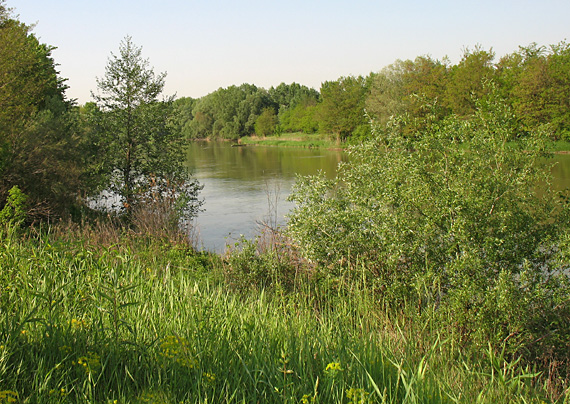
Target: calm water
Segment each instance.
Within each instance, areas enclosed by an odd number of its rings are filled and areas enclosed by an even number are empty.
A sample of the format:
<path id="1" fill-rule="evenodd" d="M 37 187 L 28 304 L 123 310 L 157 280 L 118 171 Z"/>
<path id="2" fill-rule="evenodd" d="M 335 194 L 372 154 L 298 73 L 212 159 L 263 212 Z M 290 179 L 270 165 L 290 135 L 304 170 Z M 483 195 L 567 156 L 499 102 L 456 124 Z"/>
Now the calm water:
<path id="1" fill-rule="evenodd" d="M 258 231 L 260 222 L 275 222 L 284 223 L 284 216 L 291 207 L 291 203 L 286 201 L 297 174 L 310 175 L 322 171 L 329 177 L 335 177 L 337 164 L 346 156 L 341 152 L 322 150 L 255 146 L 233 147 L 227 142 L 194 142 L 189 146 L 187 162 L 194 175 L 204 187 L 200 195 L 206 202 L 202 207 L 206 210 L 198 215 L 197 223 L 201 244 L 204 249 L 221 252 L 227 243 L 231 244 L 238 240 L 242 234 L 251 239 Z"/>
<path id="2" fill-rule="evenodd" d="M 297 175 L 310 175 L 322 171 L 329 177 L 334 177 L 338 163 L 347 157 L 344 153 L 335 151 L 254 146 L 232 147 L 228 142 L 195 142 L 190 145 L 187 161 L 195 176 L 204 186 L 200 196 L 205 200 L 204 211 L 198 215 L 197 224 L 201 245 L 205 249 L 219 252 L 223 251 L 227 243 L 233 244 L 242 234 L 251 239 L 258 231 L 260 222 L 275 222 L 284 223 L 284 216 L 292 205 L 286 200 Z M 570 155 L 556 155 L 553 171 L 556 189 L 570 188 Z"/>

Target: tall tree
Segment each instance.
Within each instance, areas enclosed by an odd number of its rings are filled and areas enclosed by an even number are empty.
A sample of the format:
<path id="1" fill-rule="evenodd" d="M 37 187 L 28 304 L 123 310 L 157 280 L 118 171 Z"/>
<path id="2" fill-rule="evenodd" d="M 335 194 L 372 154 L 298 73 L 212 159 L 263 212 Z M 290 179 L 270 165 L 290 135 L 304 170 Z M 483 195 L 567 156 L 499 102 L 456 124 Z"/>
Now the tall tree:
<path id="1" fill-rule="evenodd" d="M 487 95 L 488 88 L 484 84 L 484 80 L 491 80 L 495 78 L 495 69 L 493 63 L 495 55 L 491 48 L 488 52 L 480 46 L 476 46 L 474 50 L 465 49 L 464 54 L 460 62 L 451 68 L 450 73 L 450 79 L 446 89 L 446 104 L 451 112 L 462 117 L 473 115 L 476 110 L 476 99 Z"/>
<path id="2" fill-rule="evenodd" d="M 445 92 L 449 70 L 446 60 L 440 61 L 427 56 L 420 56 L 413 60 L 397 61 L 373 76 L 370 93 L 366 101 L 367 112 L 372 116 L 377 124 L 384 125 L 394 116 L 408 115 L 411 119 L 407 120 L 407 125 L 404 131 L 409 136 L 418 136 L 428 125 L 427 119 L 441 119 L 447 112 L 443 106 L 441 100 Z M 430 105 L 429 111 L 425 106 Z"/>
<path id="3" fill-rule="evenodd" d="M 172 130 L 169 124 L 172 98 L 158 99 L 163 90 L 166 73 L 155 74 L 147 59 L 142 58 L 142 48 L 133 45 L 131 37 L 127 36 L 120 44 L 118 56 L 112 53 L 106 68 L 104 77 L 97 79 L 98 93 L 93 95 L 101 111 L 99 122 L 102 163 L 106 188 L 114 192 L 121 198 L 122 205 L 128 221 L 136 204 L 148 196 L 149 192 L 160 195 L 176 187 L 176 193 L 184 191 L 190 202 L 186 207 L 190 209 L 189 214 L 195 213 L 199 205 L 196 198 L 199 187 L 195 180 L 191 180 L 184 166 L 183 139 L 180 133 Z"/>
<path id="4" fill-rule="evenodd" d="M 364 110 L 365 104 L 365 99 L 368 92 L 368 80 L 362 76 L 358 77 L 349 76 L 340 78 L 336 81 L 329 81 L 322 83 L 321 90 L 322 101 L 319 107 L 321 127 L 323 131 L 334 134 L 338 140 L 346 140 L 358 126 L 366 123 L 366 119 Z"/>
<path id="5" fill-rule="evenodd" d="M 0 208 L 6 199 L 9 189 L 16 185 L 22 189 L 29 197 L 29 213 L 38 218 L 62 213 L 74 203 L 79 189 L 80 169 L 79 165 L 77 128 L 74 123 L 72 103 L 66 100 L 64 80 L 59 77 L 51 53 L 54 48 L 39 42 L 29 27 L 11 16 L 10 11 L 0 1 Z"/>
<path id="6" fill-rule="evenodd" d="M 274 109 L 270 108 L 265 108 L 261 114 L 257 119 L 254 126 L 255 131 L 255 135 L 265 137 L 271 135 L 275 133 L 276 123 L 276 117 Z"/>

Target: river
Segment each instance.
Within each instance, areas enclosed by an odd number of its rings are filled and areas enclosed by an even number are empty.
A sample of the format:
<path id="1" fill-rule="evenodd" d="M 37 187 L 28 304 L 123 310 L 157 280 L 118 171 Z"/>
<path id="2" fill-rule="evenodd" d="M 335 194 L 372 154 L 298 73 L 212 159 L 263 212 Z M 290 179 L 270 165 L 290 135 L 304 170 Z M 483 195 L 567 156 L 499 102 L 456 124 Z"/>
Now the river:
<path id="1" fill-rule="evenodd" d="M 211 251 L 222 252 L 227 244 L 234 244 L 242 235 L 248 238 L 254 237 L 259 229 L 259 223 L 284 224 L 284 216 L 292 205 L 286 201 L 297 175 L 312 175 L 321 171 L 329 177 L 334 177 L 338 163 L 346 158 L 345 153 L 338 151 L 311 149 L 278 147 L 248 146 L 233 147 L 229 142 L 205 142 L 200 141 L 191 143 L 188 150 L 187 163 L 194 175 L 204 187 L 200 194 L 200 198 L 204 199 L 203 211 L 198 215 L 196 226 L 199 247 Z"/>
<path id="2" fill-rule="evenodd" d="M 335 176 L 338 163 L 346 159 L 346 154 L 340 151 L 278 147 L 252 146 L 234 147 L 228 142 L 192 142 L 188 148 L 187 163 L 194 175 L 204 187 L 199 196 L 204 200 L 204 211 L 199 214 L 195 225 L 199 248 L 222 253 L 227 244 L 234 244 L 242 235 L 248 238 L 253 238 L 259 230 L 259 223 L 283 224 L 285 215 L 292 207 L 291 203 L 286 201 L 297 175 L 312 175 L 322 171 L 330 178 Z M 553 169 L 554 185 L 557 189 L 570 188 L 570 154 L 554 156 L 556 164 Z"/>

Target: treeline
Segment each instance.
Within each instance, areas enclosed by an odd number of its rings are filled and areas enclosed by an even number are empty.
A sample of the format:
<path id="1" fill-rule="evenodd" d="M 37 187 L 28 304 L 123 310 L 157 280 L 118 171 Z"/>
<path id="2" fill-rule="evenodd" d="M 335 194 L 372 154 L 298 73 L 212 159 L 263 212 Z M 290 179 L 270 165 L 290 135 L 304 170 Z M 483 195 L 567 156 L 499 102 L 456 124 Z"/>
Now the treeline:
<path id="1" fill-rule="evenodd" d="M 320 95 L 318 91 L 296 83 L 288 85 L 283 83 L 276 87 L 268 90 L 248 84 L 219 89 L 200 99 L 182 98 L 175 101 L 175 126 L 189 139 L 204 138 L 212 138 L 235 139 L 255 133 L 262 135 L 271 135 L 279 131 L 293 131 L 302 130 L 313 134 L 318 128 L 318 122 L 311 115 L 311 111 L 320 101 Z"/>
<path id="2" fill-rule="evenodd" d="M 378 72 L 364 77 L 344 76 L 335 81 L 323 82 L 319 91 L 297 84 L 281 84 L 268 90 L 248 84 L 220 89 L 199 99 L 183 98 L 176 101 L 176 125 L 188 139 L 211 138 L 234 139 L 254 134 L 264 136 L 289 132 L 319 133 L 331 135 L 341 141 L 358 142 L 370 136 L 369 122 L 373 120 L 383 125 L 392 116 L 411 116 L 409 133 L 422 128 L 422 122 L 429 112 L 425 110 L 426 104 L 431 104 L 436 112 L 436 120 L 451 115 L 466 119 L 474 114 L 476 100 L 487 95 L 490 87 L 485 85 L 485 81 L 493 81 L 504 99 L 510 105 L 517 116 L 520 131 L 525 132 L 547 125 L 553 140 L 570 140 L 570 46 L 565 42 L 546 47 L 533 44 L 495 60 L 495 53 L 478 46 L 472 50 L 466 49 L 460 61 L 453 65 L 446 59 L 440 60 L 421 55 L 414 60 L 397 61 Z"/>

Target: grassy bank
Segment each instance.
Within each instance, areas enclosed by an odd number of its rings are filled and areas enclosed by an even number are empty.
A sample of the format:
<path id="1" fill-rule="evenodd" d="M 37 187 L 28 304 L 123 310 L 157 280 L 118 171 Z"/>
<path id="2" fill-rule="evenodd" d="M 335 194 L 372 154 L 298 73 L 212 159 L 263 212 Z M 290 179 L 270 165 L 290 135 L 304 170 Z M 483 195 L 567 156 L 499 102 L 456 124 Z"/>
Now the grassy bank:
<path id="1" fill-rule="evenodd" d="M 556 153 L 556 152 L 565 153 L 570 153 L 570 142 L 562 140 L 558 140 L 560 141 L 550 142 L 548 144 L 548 150 L 549 150 Z"/>
<path id="2" fill-rule="evenodd" d="M 375 296 L 358 284 L 339 284 L 337 280 L 316 279 L 314 269 L 298 270 L 292 282 L 279 282 L 279 261 L 275 256 L 254 259 L 242 249 L 225 258 L 193 252 L 191 246 L 159 239 L 125 234 L 113 243 L 114 237 L 96 238 L 97 234 L 69 230 L 16 237 L 3 232 L 0 247 L 0 402 L 37 403 L 439 403 L 541 403 L 557 397 L 559 403 L 568 402 L 568 396 L 553 396 L 537 371 L 519 366 L 488 347 L 461 346 L 438 324 L 433 311 L 406 304 L 391 309 L 382 305 Z M 264 270 L 273 281 L 265 287 L 248 282 L 248 276 L 259 280 Z"/>
<path id="3" fill-rule="evenodd" d="M 334 141 L 330 140 L 330 137 L 326 135 L 316 134 L 308 134 L 297 132 L 299 133 L 286 133 L 276 136 L 262 138 L 254 136 L 247 136 L 240 139 L 240 143 L 246 145 L 256 145 L 273 146 L 292 147 L 315 148 L 323 148 L 332 149 L 341 147 Z"/>

